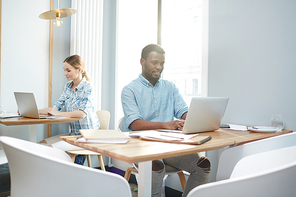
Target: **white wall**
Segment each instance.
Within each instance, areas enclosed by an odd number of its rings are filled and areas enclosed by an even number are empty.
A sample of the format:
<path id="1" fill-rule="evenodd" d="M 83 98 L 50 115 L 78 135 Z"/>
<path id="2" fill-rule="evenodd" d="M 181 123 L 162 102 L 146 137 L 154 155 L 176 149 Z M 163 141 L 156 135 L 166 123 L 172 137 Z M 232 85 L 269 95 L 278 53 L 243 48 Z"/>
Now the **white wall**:
<path id="1" fill-rule="evenodd" d="M 3 111 L 17 112 L 17 108 L 13 92 L 17 91 L 30 92 L 34 92 L 37 101 L 37 105 L 44 106 L 47 102 L 47 83 L 48 79 L 47 75 L 48 65 L 48 51 L 49 27 L 47 23 L 38 18 L 39 14 L 49 9 L 49 5 L 48 0 L 42 0 L 38 1 L 32 0 L 25 1 L 11 0 L 2 0 L 2 28 L 1 51 L 1 103 Z M 0 125 L 0 134 L 3 135 L 17 136 L 24 139 L 28 139 L 28 126 L 18 126 L 8 127 Z M 43 125 L 38 125 L 37 130 L 43 130 L 39 134 L 42 136 L 44 134 L 43 129 Z"/>
<path id="2" fill-rule="evenodd" d="M 38 108 L 43 108 L 48 106 L 48 76 L 49 54 L 49 20 L 43 20 L 38 17 L 43 12 L 50 10 L 50 0 L 28 0 L 24 1 L 20 0 L 2 0 L 2 17 L 1 60 L 1 110 L 13 112 L 17 112 L 17 107 L 13 93 L 16 91 L 33 92 L 35 96 Z M 64 25 L 58 28 L 54 26 L 53 55 L 53 102 L 58 98 L 66 81 L 63 75 L 63 60 L 69 55 L 70 39 L 70 17 L 63 19 Z M 28 140 L 29 138 L 29 126 L 6 126 L 0 125 L 0 135 L 12 136 Z M 47 137 L 47 125 L 37 125 L 37 142 Z M 64 124 L 53 124 L 53 134 L 63 133 L 68 127 Z M 60 8 L 66 7 L 70 7 L 70 0 L 60 1 Z M 57 7 L 57 1 L 55 1 L 55 10 Z"/>
<path id="3" fill-rule="evenodd" d="M 283 114 L 285 122 L 285 128 L 296 131 L 296 80 L 295 76 L 296 70 L 296 1 L 291 0 L 209 0 L 209 52 L 208 85 L 208 96 L 225 96 L 230 98 L 229 103 L 223 121 L 229 123 L 249 125 L 270 125 L 271 114 Z M 217 152 L 213 151 L 207 154 L 217 158 Z M 215 163 L 215 159 L 211 158 L 212 163 Z M 212 174 L 214 177 L 214 170 Z"/>
<path id="4" fill-rule="evenodd" d="M 286 125 L 285 128 L 288 129 L 296 130 L 296 93 L 295 89 L 296 85 L 296 80 L 295 76 L 296 70 L 296 1 L 292 0 L 261 0 L 257 1 L 253 0 L 249 1 L 245 0 L 210 0 L 209 37 L 209 55 L 208 92 L 209 96 L 226 96 L 231 98 L 224 119 L 225 122 L 250 125 L 270 125 L 271 114 L 283 114 Z"/>

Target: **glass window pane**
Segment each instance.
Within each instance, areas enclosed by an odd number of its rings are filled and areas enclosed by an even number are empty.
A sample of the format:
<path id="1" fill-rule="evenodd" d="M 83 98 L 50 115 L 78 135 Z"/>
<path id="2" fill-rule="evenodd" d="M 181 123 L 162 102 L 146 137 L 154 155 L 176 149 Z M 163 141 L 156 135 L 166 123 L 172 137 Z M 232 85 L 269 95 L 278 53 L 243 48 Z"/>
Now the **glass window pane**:
<path id="1" fill-rule="evenodd" d="M 149 44 L 153 43 L 157 43 L 157 12 L 158 0 L 125 0 L 123 1 L 118 1 L 118 17 L 117 52 L 117 97 L 116 101 L 117 109 L 116 120 L 123 117 L 123 113 L 121 103 L 121 92 L 124 86 L 126 85 L 134 79 L 136 79 L 141 72 L 141 68 L 140 61 L 142 48 Z"/>
<path id="2" fill-rule="evenodd" d="M 162 0 L 162 31 L 161 44 L 166 52 L 165 66 L 163 73 L 163 78 L 174 82 L 185 100 L 189 105 L 192 96 L 201 96 L 201 74 L 202 52 L 202 0 Z"/>

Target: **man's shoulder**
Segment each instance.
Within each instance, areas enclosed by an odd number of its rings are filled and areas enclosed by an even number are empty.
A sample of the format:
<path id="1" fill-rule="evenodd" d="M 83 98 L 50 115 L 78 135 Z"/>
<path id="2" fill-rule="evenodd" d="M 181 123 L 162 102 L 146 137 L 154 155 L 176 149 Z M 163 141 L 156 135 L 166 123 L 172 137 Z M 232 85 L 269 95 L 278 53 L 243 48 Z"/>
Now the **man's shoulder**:
<path id="1" fill-rule="evenodd" d="M 137 78 L 131 81 L 131 82 L 124 86 L 124 89 L 131 88 L 132 89 L 138 87 L 141 83 L 139 79 L 140 78 Z"/>
<path id="2" fill-rule="evenodd" d="M 175 87 L 175 84 L 171 81 L 163 79 L 159 79 L 159 83 L 162 85 L 166 86 Z"/>

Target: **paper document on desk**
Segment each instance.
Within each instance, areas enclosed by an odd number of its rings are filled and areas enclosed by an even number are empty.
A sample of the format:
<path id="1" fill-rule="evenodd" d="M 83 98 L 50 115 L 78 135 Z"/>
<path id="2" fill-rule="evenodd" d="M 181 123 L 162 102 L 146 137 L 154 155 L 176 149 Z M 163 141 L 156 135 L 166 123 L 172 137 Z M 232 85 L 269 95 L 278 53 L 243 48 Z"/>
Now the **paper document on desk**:
<path id="1" fill-rule="evenodd" d="M 82 137 L 77 138 L 78 143 L 79 142 L 94 143 L 126 143 L 129 141 L 130 137 L 120 131 L 116 130 L 101 130 L 87 129 L 83 129 L 79 131 L 82 135 Z"/>
<path id="2" fill-rule="evenodd" d="M 197 136 L 200 134 L 191 134 L 171 133 L 166 133 L 153 130 L 148 130 L 150 131 L 133 132 L 128 135 L 131 137 L 137 137 L 144 140 L 158 141 L 163 142 L 177 143 L 190 144 L 201 144 L 211 139 L 211 136 Z"/>
<path id="3" fill-rule="evenodd" d="M 153 130 L 148 130 L 150 131 L 143 131 L 134 133 L 130 133 L 129 136 L 132 137 L 142 137 L 144 136 L 157 138 L 161 139 L 170 140 L 187 140 L 198 135 L 199 134 L 194 134 L 186 135 L 188 134 L 175 133 L 161 132 Z"/>

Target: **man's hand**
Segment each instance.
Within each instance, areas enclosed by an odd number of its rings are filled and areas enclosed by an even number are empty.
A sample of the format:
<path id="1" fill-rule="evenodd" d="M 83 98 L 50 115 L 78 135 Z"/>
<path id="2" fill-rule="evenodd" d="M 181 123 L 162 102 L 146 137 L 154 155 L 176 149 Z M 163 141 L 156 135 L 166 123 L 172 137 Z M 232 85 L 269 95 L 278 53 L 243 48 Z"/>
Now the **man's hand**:
<path id="1" fill-rule="evenodd" d="M 176 119 L 178 120 L 174 120 L 169 122 L 165 122 L 164 125 L 165 128 L 163 129 L 172 129 L 170 130 L 179 129 L 183 129 L 183 128 L 185 121 L 186 120 L 180 119 Z"/>

